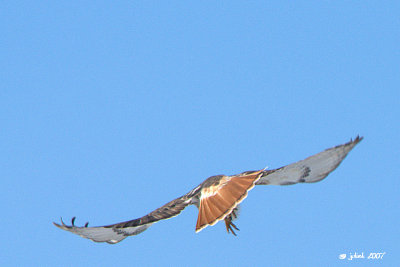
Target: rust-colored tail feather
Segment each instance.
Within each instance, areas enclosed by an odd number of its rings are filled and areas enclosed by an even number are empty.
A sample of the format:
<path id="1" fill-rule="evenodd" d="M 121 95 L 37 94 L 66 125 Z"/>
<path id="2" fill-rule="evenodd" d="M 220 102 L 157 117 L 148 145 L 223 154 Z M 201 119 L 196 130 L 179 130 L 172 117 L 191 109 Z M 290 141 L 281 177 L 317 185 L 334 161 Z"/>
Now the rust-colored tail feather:
<path id="1" fill-rule="evenodd" d="M 222 179 L 220 184 L 213 189 L 207 189 L 216 191 L 203 197 L 201 197 L 198 218 L 196 226 L 196 232 L 198 232 L 207 226 L 216 224 L 219 221 L 225 219 L 239 203 L 245 199 L 247 195 L 247 192 L 253 188 L 256 182 L 260 178 L 262 170 L 250 174 Z"/>

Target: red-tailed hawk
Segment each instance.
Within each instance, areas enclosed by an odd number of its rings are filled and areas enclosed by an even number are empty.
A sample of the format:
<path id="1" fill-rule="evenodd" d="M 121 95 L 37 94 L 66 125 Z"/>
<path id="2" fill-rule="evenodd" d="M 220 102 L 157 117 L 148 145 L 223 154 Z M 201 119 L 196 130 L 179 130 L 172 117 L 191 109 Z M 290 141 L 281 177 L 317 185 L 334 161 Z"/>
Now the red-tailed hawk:
<path id="1" fill-rule="evenodd" d="M 140 218 L 120 223 L 96 227 L 88 227 L 88 222 L 82 227 L 78 227 L 74 225 L 75 217 L 72 220 L 72 225 L 66 225 L 61 219 L 61 225 L 54 222 L 54 225 L 62 229 L 92 240 L 96 242 L 106 242 L 112 244 L 118 243 L 127 237 L 132 235 L 136 235 L 144 231 L 154 223 L 160 220 L 167 219 L 176 216 L 189 205 L 195 205 L 199 210 L 196 227 L 196 233 L 210 225 L 214 225 L 219 221 L 224 220 L 226 225 L 227 232 L 236 235 L 234 229 L 239 230 L 232 222 L 236 217 L 238 206 L 246 197 L 249 191 L 256 185 L 290 185 L 298 183 L 312 183 L 317 182 L 323 179 L 339 165 L 353 147 L 363 139 L 358 136 L 355 140 L 326 150 L 300 161 L 277 169 L 269 170 L 248 171 L 235 175 L 228 176 L 224 175 L 218 175 L 210 177 L 198 186 L 186 194 L 170 202 L 148 214 Z"/>

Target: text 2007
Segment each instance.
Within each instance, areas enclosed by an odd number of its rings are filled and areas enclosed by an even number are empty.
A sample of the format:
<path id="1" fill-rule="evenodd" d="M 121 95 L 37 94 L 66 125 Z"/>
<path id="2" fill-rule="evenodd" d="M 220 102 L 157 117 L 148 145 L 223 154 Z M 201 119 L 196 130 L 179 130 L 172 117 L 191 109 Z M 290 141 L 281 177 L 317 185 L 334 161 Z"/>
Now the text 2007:
<path id="1" fill-rule="evenodd" d="M 368 257 L 368 259 L 382 259 L 383 257 L 386 253 L 387 252 L 382 252 L 384 253 L 370 253 Z"/>

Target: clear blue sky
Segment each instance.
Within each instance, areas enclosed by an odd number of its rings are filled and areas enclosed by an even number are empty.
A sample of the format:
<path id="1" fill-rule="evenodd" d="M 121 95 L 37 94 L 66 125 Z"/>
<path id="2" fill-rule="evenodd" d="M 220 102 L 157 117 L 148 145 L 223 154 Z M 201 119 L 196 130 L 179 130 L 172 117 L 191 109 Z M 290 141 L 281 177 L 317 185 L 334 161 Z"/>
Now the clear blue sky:
<path id="1" fill-rule="evenodd" d="M 400 3 L 396 1 L 171 1 L 2 1 L 0 21 L 0 115 L 1 233 L 0 266 L 329 266 L 378 264 L 392 267 L 400 260 L 399 250 L 400 72 Z M 58 229 L 51 222 L 77 215 L 77 224 L 103 225 L 136 218 L 187 192 L 211 175 L 236 173 L 265 167 L 276 168 L 304 158 L 332 146 L 346 142 L 358 134 L 366 137 L 349 155 L 338 169 L 320 183 L 277 187 L 256 187 L 243 203 L 238 225 L 241 230 L 237 237 L 227 235 L 222 222 L 197 234 L 194 230 L 198 211 L 194 206 L 187 208 L 180 216 L 155 224 L 145 232 L 115 245 L 98 244 Z M 349 261 L 338 260 L 338 254 L 351 253 L 387 252 L 379 263 L 364 259 Z"/>

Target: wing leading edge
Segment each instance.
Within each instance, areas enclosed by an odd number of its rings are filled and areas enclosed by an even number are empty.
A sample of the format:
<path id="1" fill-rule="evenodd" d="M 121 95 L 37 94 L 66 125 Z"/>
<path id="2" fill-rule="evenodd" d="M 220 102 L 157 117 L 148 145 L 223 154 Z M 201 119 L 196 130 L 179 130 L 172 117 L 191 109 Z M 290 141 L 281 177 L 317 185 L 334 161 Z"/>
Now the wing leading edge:
<path id="1" fill-rule="evenodd" d="M 119 242 L 129 236 L 140 234 L 157 221 L 170 218 L 176 216 L 189 205 L 191 200 L 192 190 L 191 192 L 170 202 L 148 214 L 140 218 L 124 222 L 104 226 L 92 227 L 88 227 L 88 223 L 81 227 L 75 226 L 74 222 L 75 220 L 75 216 L 72 220 L 72 225 L 67 225 L 61 220 L 61 224 L 52 223 L 59 228 L 89 239 L 96 242 L 106 242 L 110 244 L 114 244 Z"/>
<path id="2" fill-rule="evenodd" d="M 347 155 L 363 138 L 358 136 L 356 138 L 344 144 L 333 147 L 300 161 L 272 170 L 265 170 L 264 173 L 256 183 L 256 185 L 290 185 L 298 183 L 312 183 L 320 181 L 326 177 L 330 173 L 337 168 Z"/>

